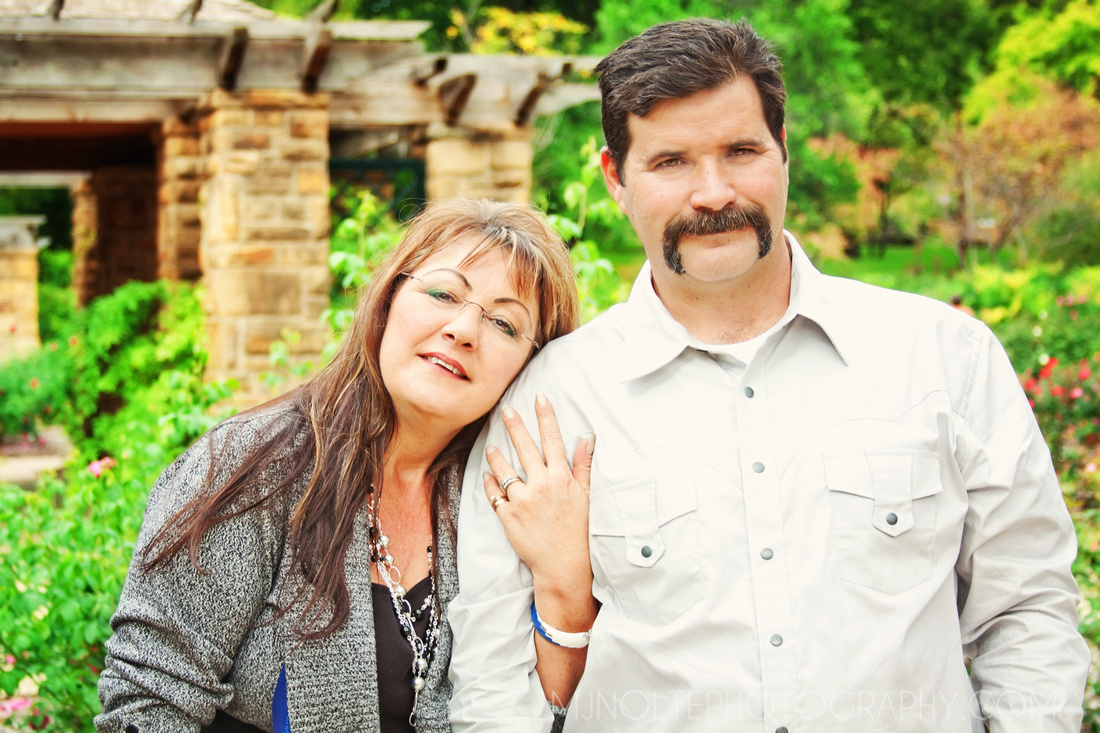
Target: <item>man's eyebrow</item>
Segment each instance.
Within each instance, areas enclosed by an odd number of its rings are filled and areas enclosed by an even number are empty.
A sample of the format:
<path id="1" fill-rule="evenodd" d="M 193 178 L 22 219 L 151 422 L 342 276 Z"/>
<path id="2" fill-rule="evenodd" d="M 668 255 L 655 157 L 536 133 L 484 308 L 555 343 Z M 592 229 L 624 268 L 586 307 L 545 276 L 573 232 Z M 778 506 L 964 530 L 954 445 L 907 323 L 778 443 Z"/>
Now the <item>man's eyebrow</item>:
<path id="1" fill-rule="evenodd" d="M 672 149 L 667 149 L 652 154 L 643 159 L 643 166 L 648 168 L 660 160 L 664 159 L 677 158 L 684 156 L 684 150 Z"/>

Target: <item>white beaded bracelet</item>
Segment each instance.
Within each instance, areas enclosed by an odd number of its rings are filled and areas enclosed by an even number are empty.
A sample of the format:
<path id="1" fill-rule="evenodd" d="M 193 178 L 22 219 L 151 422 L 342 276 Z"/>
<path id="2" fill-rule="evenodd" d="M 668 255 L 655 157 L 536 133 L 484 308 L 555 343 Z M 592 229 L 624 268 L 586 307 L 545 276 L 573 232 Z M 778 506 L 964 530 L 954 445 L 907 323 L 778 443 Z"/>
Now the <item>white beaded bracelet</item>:
<path id="1" fill-rule="evenodd" d="M 591 630 L 580 632 L 564 632 L 551 626 L 541 619 L 533 602 L 531 608 L 531 618 L 534 628 L 544 639 L 553 644 L 560 647 L 574 649 L 582 649 L 589 645 Z"/>

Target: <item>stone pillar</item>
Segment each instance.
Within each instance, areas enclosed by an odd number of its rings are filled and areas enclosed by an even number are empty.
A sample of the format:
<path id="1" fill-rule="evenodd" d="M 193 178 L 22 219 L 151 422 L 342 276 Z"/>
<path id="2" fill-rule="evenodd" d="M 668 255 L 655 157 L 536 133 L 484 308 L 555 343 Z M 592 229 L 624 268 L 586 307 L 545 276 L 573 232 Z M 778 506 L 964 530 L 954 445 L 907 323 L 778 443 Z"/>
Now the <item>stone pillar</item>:
<path id="1" fill-rule="evenodd" d="M 203 101 L 199 126 L 207 174 L 200 196 L 201 239 L 200 254 L 210 346 L 209 377 L 236 377 L 248 393 L 262 394 L 257 375 L 270 370 L 269 349 L 285 328 L 300 333 L 301 339 L 292 348 L 292 358 L 301 361 L 318 358 L 326 335 L 319 316 L 328 307 L 331 279 L 327 263 L 329 248 L 328 95 L 265 91 L 230 93 L 218 90 Z"/>
<path id="2" fill-rule="evenodd" d="M 44 217 L 1 217 L 0 222 L 0 361 L 25 355 L 39 347 L 37 285 L 38 273 L 37 248 L 34 235 L 37 227 L 44 221 Z"/>
<path id="3" fill-rule="evenodd" d="M 471 130 L 464 128 L 434 128 L 429 130 L 430 141 L 427 146 L 426 157 L 427 195 L 430 200 L 458 195 L 482 197 L 496 200 L 523 203 L 529 202 L 531 193 L 532 141 L 531 128 L 518 128 L 509 123 L 495 127 Z"/>
<path id="4" fill-rule="evenodd" d="M 157 222 L 157 244 L 158 278 L 174 280 L 197 281 L 201 275 L 199 260 L 201 229 L 199 210 L 199 192 L 205 173 L 205 159 L 202 154 L 198 124 L 189 124 L 177 119 L 170 119 L 162 124 L 158 153 L 157 180 L 158 213 Z"/>
<path id="5" fill-rule="evenodd" d="M 71 187 L 70 194 L 73 203 L 72 216 L 72 236 L 74 256 L 73 275 L 73 284 L 78 303 L 82 306 L 88 302 L 99 292 L 100 264 L 100 254 L 98 248 L 98 207 L 95 193 L 90 180 L 85 179 Z"/>
<path id="6" fill-rule="evenodd" d="M 156 226 L 157 217 L 156 175 L 153 168 L 107 167 L 95 171 L 89 180 L 74 187 L 74 283 L 81 306 L 95 297 L 109 293 L 129 281 L 153 281 L 157 276 Z M 94 206 L 94 218 L 88 210 Z"/>

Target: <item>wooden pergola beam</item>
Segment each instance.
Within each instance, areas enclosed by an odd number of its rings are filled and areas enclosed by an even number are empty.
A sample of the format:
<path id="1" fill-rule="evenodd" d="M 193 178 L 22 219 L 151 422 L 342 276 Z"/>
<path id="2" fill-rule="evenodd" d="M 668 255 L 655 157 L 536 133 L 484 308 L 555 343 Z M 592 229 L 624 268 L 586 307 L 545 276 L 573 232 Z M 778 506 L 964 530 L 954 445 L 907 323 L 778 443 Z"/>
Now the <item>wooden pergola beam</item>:
<path id="1" fill-rule="evenodd" d="M 318 88 L 318 81 L 328 59 L 333 42 L 333 36 L 331 30 L 318 24 L 306 38 L 303 47 L 302 63 L 300 75 L 302 92 L 313 93 Z"/>
<path id="2" fill-rule="evenodd" d="M 409 76 L 415 84 L 420 87 L 425 87 L 431 79 L 443 73 L 448 68 L 448 60 L 446 56 L 439 56 L 427 63 L 418 65 Z"/>
<path id="3" fill-rule="evenodd" d="M 218 73 L 219 83 L 222 88 L 231 91 L 236 88 L 238 75 L 242 65 L 249 37 L 248 27 L 241 26 L 233 29 L 230 35 L 224 39 L 218 62 Z"/>
<path id="4" fill-rule="evenodd" d="M 571 62 L 564 62 L 558 75 L 551 76 L 543 72 L 538 72 L 536 84 L 530 89 L 517 109 L 513 122 L 518 127 L 526 126 L 532 117 L 539 100 L 555 81 L 559 81 L 572 72 L 573 66 Z"/>
<path id="5" fill-rule="evenodd" d="M 178 17 L 177 19 L 189 23 L 194 22 L 203 5 L 203 0 L 190 0 Z"/>
<path id="6" fill-rule="evenodd" d="M 0 17 L 0 36 L 17 36 L 29 41 L 31 37 L 70 37 L 75 36 L 125 38 L 139 37 L 164 39 L 179 38 L 221 38 L 239 23 L 204 21 L 184 22 L 180 20 L 129 20 L 86 18 L 61 18 L 57 20 L 41 16 Z M 336 40 L 373 41 L 415 41 L 431 24 L 425 21 L 343 21 L 325 24 Z M 306 37 L 316 24 L 302 20 L 280 20 L 259 21 L 249 24 L 250 34 L 253 39 L 300 39 Z M 60 6 L 63 0 L 53 0 Z"/>
<path id="7" fill-rule="evenodd" d="M 478 78 L 476 74 L 465 74 L 448 80 L 439 86 L 438 97 L 442 108 L 444 123 L 449 126 L 453 126 L 457 124 L 466 107 Z"/>

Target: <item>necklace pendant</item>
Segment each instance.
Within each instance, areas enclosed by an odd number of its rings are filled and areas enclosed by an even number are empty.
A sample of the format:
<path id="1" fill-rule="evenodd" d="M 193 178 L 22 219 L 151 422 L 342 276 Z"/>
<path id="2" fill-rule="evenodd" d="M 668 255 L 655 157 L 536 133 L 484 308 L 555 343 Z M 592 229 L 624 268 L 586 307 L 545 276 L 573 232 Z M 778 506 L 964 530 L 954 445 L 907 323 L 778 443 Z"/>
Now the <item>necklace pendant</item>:
<path id="1" fill-rule="evenodd" d="M 401 585 L 396 585 L 393 590 L 394 595 L 399 599 L 404 599 L 407 592 L 405 588 Z"/>
<path id="2" fill-rule="evenodd" d="M 419 657 L 415 660 L 414 667 L 414 675 L 417 677 L 422 677 L 428 666 L 428 661 L 421 657 Z"/>
<path id="3" fill-rule="evenodd" d="M 413 682 L 413 688 L 415 692 L 420 692 L 424 687 L 426 683 L 425 679 L 420 676 L 415 676 Z"/>

